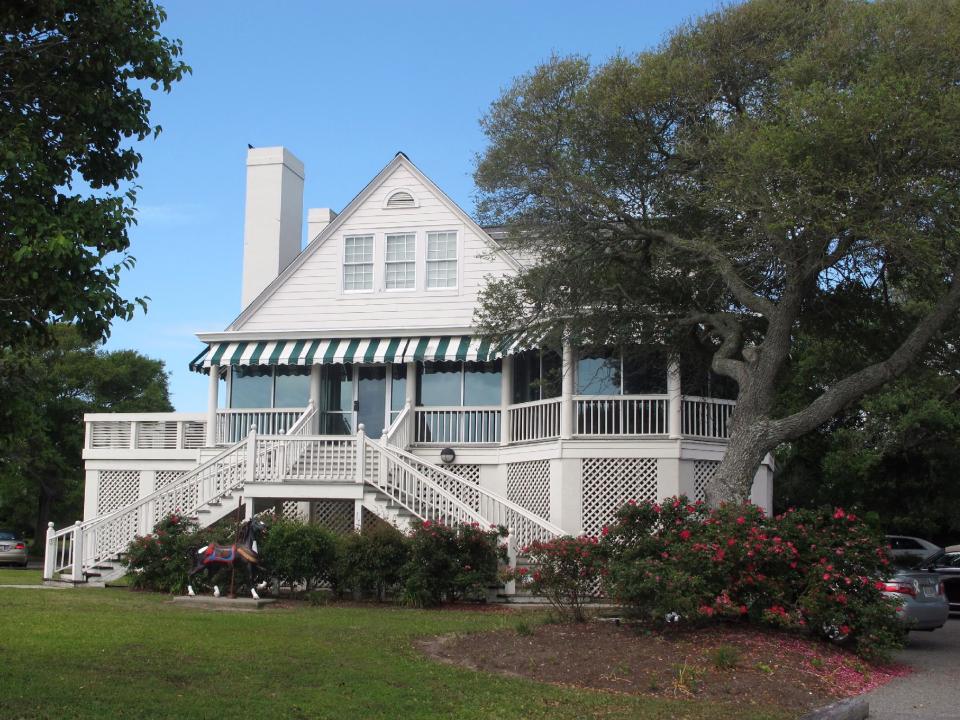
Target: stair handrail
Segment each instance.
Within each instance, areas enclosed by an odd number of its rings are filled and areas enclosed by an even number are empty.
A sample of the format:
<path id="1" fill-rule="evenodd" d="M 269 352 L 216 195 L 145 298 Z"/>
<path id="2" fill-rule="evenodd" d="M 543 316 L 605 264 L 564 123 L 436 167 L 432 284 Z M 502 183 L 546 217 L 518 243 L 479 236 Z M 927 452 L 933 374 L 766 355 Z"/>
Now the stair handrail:
<path id="1" fill-rule="evenodd" d="M 456 509 L 462 517 L 457 519 L 476 523 L 480 525 L 489 524 L 485 518 L 467 504 L 445 489 L 434 480 L 414 468 L 410 468 L 409 464 L 397 457 L 393 457 L 396 462 L 412 471 L 418 482 L 426 486 L 431 493 L 446 501 L 451 506 Z M 365 478 L 365 483 L 383 491 L 394 501 L 422 520 L 424 519 L 418 510 L 391 493 L 392 485 L 384 480 L 389 473 L 378 474 L 374 473 L 371 478 Z M 381 442 L 363 435 L 364 448 L 370 448 L 389 457 L 390 453 Z"/>
<path id="2" fill-rule="evenodd" d="M 523 548 L 534 540 L 547 540 L 567 534 L 558 526 L 502 496 L 477 484 L 469 483 L 462 478 L 409 452 L 380 442 L 377 447 L 383 454 L 392 455 L 408 464 L 427 465 L 432 473 L 438 473 L 465 494 L 478 494 L 481 498 L 479 510 L 475 511 L 481 518 L 481 522 L 490 525 L 502 525 L 508 528 L 515 537 L 518 549 Z M 447 493 L 456 496 L 440 486 L 435 481 L 431 481 Z M 424 473 L 418 470 L 419 474 L 427 477 Z"/>
<path id="3" fill-rule="evenodd" d="M 384 430 L 382 440 L 389 446 L 398 448 L 405 451 L 410 446 L 412 438 L 412 425 L 413 413 L 410 402 L 406 402 L 404 407 L 390 426 Z"/>
<path id="4" fill-rule="evenodd" d="M 288 437 L 295 436 L 310 435 L 310 421 L 317 415 L 317 410 L 312 399 L 310 399 L 305 410 L 293 425 L 284 433 Z"/>

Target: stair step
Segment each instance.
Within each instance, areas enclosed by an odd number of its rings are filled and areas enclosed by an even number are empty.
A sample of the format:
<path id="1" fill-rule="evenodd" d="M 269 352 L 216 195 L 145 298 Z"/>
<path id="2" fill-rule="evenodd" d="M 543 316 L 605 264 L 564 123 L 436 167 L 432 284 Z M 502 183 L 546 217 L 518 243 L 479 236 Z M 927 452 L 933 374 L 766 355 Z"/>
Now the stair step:
<path id="1" fill-rule="evenodd" d="M 221 502 L 218 500 L 212 500 L 207 502 L 207 506 L 213 507 L 217 507 L 221 506 Z"/>
<path id="2" fill-rule="evenodd" d="M 204 508 L 200 508 L 195 511 L 198 515 L 201 514 L 209 514 L 212 512 L 208 509 Z"/>

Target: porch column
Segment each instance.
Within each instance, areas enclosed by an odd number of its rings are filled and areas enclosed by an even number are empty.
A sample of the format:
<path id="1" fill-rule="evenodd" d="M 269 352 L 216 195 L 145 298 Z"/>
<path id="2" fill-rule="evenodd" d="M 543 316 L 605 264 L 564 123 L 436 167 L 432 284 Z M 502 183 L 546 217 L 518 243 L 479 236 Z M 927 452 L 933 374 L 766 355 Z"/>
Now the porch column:
<path id="1" fill-rule="evenodd" d="M 682 404 L 680 371 L 679 364 L 675 361 L 670 361 L 667 372 L 668 416 L 668 431 L 670 439 L 682 439 Z"/>
<path id="2" fill-rule="evenodd" d="M 217 432 L 216 424 L 217 420 L 218 392 L 219 373 L 220 367 L 217 365 L 212 365 L 209 369 L 208 394 L 208 408 L 206 430 L 206 439 L 205 443 L 207 447 L 214 447 L 216 444 Z"/>
<path id="3" fill-rule="evenodd" d="M 502 359 L 501 388 L 501 426 L 500 445 L 508 445 L 510 441 L 511 431 L 509 408 L 512 398 L 513 356 L 509 356 L 505 355 Z"/>
<path id="4" fill-rule="evenodd" d="M 313 406 L 317 411 L 311 421 L 311 427 L 310 432 L 313 434 L 319 434 L 320 422 L 321 376 L 322 366 L 318 364 L 311 365 L 309 396 Z"/>
<path id="5" fill-rule="evenodd" d="M 406 374 L 407 376 L 405 385 L 406 389 L 406 401 L 412 408 L 416 408 L 417 372 L 417 366 L 416 362 L 408 362 L 406 365 Z"/>
<path id="6" fill-rule="evenodd" d="M 573 437 L 574 431 L 574 358 L 573 348 L 566 336 L 563 341 L 562 356 L 562 385 L 561 400 L 560 433 L 561 439 L 569 439 Z"/>

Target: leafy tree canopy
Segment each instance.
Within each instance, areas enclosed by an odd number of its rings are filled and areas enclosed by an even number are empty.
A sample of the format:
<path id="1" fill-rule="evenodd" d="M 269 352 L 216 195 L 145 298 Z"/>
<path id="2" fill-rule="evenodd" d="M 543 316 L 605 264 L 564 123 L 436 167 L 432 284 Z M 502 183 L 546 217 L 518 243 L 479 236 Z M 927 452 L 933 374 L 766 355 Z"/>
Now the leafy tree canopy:
<path id="1" fill-rule="evenodd" d="M 517 277 L 490 284 L 477 320 L 491 334 L 567 329 L 575 342 L 667 341 L 676 353 L 691 336 L 709 345 L 713 370 L 737 382 L 738 396 L 727 454 L 707 492 L 711 502 L 744 499 L 761 458 L 780 444 L 813 430 L 868 392 L 903 373 L 955 319 L 960 301 L 958 229 L 960 148 L 960 4 L 952 0 L 812 0 L 796 2 L 753 0 L 706 16 L 677 29 L 659 48 L 633 56 L 621 55 L 595 67 L 582 57 L 554 58 L 514 82 L 493 105 L 481 123 L 490 141 L 476 168 L 482 221 L 509 224 L 508 247 L 534 262 Z M 802 407 L 788 407 L 778 399 L 794 368 L 790 362 L 800 333 L 831 340 L 848 361 L 842 372 L 816 390 Z M 873 341 L 885 347 L 879 358 L 844 342 L 849 313 L 867 308 Z"/>
<path id="2" fill-rule="evenodd" d="M 159 34 L 166 13 L 150 0 L 13 0 L 0 4 L 0 347 L 23 341 L 27 335 L 43 334 L 50 320 L 73 322 L 91 340 L 106 336 L 113 318 L 130 318 L 136 304 L 119 296 L 117 286 L 121 269 L 130 265 L 128 229 L 134 221 L 135 186 L 141 156 L 131 144 L 161 130 L 148 119 L 151 103 L 143 93 L 148 89 L 168 91 L 190 69 L 179 59 L 182 45 Z"/>
<path id="3" fill-rule="evenodd" d="M 168 380 L 162 361 L 148 358 L 134 351 L 104 351 L 83 338 L 75 326 L 59 325 L 51 329 L 52 342 L 33 349 L 6 350 L 0 354 L 0 394 L 5 400 L 0 406 L 0 524 L 21 528 L 36 527 L 37 538 L 43 538 L 48 519 L 62 524 L 82 518 L 84 479 L 82 453 L 84 438 L 83 414 L 93 412 L 165 412 L 173 409 L 169 399 Z"/>

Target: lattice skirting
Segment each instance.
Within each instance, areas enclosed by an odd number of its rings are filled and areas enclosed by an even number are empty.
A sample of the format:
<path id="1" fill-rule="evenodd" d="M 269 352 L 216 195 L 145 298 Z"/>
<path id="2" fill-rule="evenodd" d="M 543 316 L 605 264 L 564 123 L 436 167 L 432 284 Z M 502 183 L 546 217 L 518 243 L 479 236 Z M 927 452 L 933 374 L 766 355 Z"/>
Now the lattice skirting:
<path id="1" fill-rule="evenodd" d="M 313 502 L 311 508 L 312 521 L 338 534 L 347 534 L 354 530 L 354 500 L 324 499 Z"/>
<path id="2" fill-rule="evenodd" d="M 713 477 L 720 463 L 719 461 L 707 460 L 694 460 L 693 485 L 693 500 L 705 500 L 705 488 L 707 484 Z"/>
<path id="3" fill-rule="evenodd" d="M 507 498 L 533 513 L 546 520 L 550 520 L 550 460 L 536 460 L 520 462 L 509 463 L 507 467 Z"/>
<path id="4" fill-rule="evenodd" d="M 135 501 L 139 498 L 140 470 L 100 470 L 99 475 L 99 486 L 97 502 L 97 515 L 103 515 Z"/>
<path id="5" fill-rule="evenodd" d="M 458 492 L 451 481 L 440 473 L 433 471 L 429 463 L 421 463 L 418 467 L 422 472 L 432 479 L 443 488 L 458 497 L 466 504 L 475 510 L 479 510 L 479 491 L 466 490 Z M 480 466 L 476 464 L 451 464 L 442 466 L 444 470 L 474 485 L 479 485 Z"/>
<path id="6" fill-rule="evenodd" d="M 611 522 L 617 510 L 629 501 L 657 500 L 657 460 L 652 458 L 584 458 L 582 462 L 581 506 L 583 531 L 587 535 L 596 536 L 600 534 L 603 527 Z"/>

